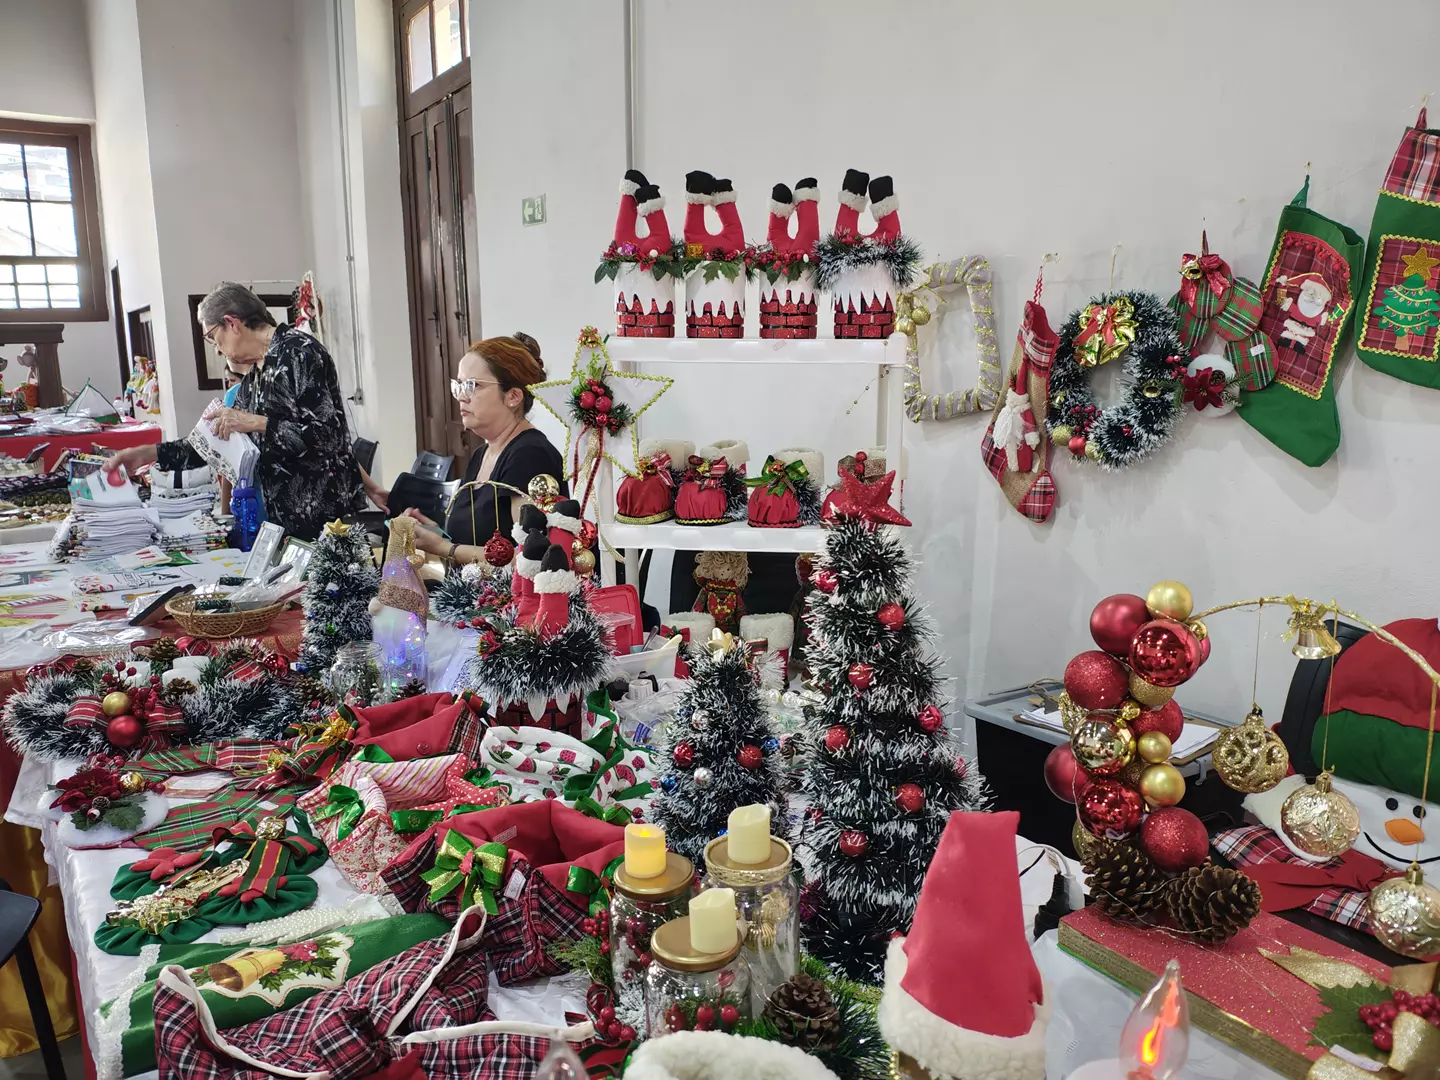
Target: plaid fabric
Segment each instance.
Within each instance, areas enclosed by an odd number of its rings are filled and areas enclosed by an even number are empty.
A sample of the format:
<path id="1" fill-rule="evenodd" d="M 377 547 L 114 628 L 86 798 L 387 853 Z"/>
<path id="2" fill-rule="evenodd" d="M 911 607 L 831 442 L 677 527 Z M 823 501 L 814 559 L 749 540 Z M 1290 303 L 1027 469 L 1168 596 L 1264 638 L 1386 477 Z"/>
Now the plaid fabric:
<path id="1" fill-rule="evenodd" d="M 302 1073 L 328 1072 L 331 1080 L 358 1080 L 383 1067 L 399 1056 L 387 1037 L 411 1030 L 465 1025 L 494 1018 L 487 1001 L 488 970 L 473 915 L 461 921 L 473 937 L 463 941 L 461 923 L 449 935 L 424 942 L 346 981 L 341 987 L 318 994 L 285 1011 L 212 1038 L 205 1030 L 214 1026 L 207 1007 L 182 967 L 172 966 L 163 971 L 154 991 L 156 1058 L 161 1080 L 273 1080 L 273 1073 L 245 1062 L 238 1054 L 270 1066 Z"/>
<path id="2" fill-rule="evenodd" d="M 593 1027 L 587 1024 L 543 1034 L 499 1030 L 503 1025 L 495 1024 L 458 1030 L 427 1033 L 421 1038 L 413 1036 L 401 1041 L 398 1052 L 419 1052 L 421 1067 L 431 1080 L 450 1078 L 470 1080 L 531 1080 L 549 1049 L 552 1038 L 567 1039 L 586 1067 L 590 1078 L 617 1076 L 630 1048 L 602 1042 L 593 1036 Z"/>
<path id="3" fill-rule="evenodd" d="M 1219 834 L 1211 841 L 1215 850 L 1235 866 L 1241 868 L 1269 863 L 1290 863 L 1301 862 L 1272 830 L 1262 825 L 1239 827 Z M 1369 933 L 1370 927 L 1366 913 L 1367 891 L 1337 887 L 1322 892 L 1304 909 L 1332 921 Z M 1340 864 L 1339 858 L 1322 862 L 1306 862 L 1312 866 L 1331 870 Z"/>
<path id="4" fill-rule="evenodd" d="M 1227 343 L 1223 354 L 1234 366 L 1243 389 L 1250 391 L 1262 389 L 1275 379 L 1276 348 L 1268 336 L 1258 330 L 1244 338 Z"/>
<path id="5" fill-rule="evenodd" d="M 173 806 L 162 823 L 149 831 L 135 835 L 131 840 L 146 850 L 167 847 L 183 851 L 197 850 L 210 844 L 215 830 L 255 814 L 267 800 L 275 804 L 278 810 L 284 810 L 294 803 L 298 789 L 263 792 L 227 788 L 215 793 L 209 800 Z"/>
<path id="6" fill-rule="evenodd" d="M 1196 355 L 1209 327 L 1209 320 L 1200 318 L 1189 310 L 1177 292 L 1170 298 L 1168 305 L 1177 318 L 1177 328 L 1182 344 L 1190 355 Z"/>
<path id="7" fill-rule="evenodd" d="M 63 726 L 86 728 L 105 725 L 105 719 L 100 699 L 96 697 L 81 697 L 73 702 L 67 711 Z"/>
<path id="8" fill-rule="evenodd" d="M 1426 131 L 1426 110 L 1422 108 L 1415 126 L 1407 129 L 1393 157 L 1380 191 L 1423 203 L 1440 204 L 1440 133 Z"/>
<path id="9" fill-rule="evenodd" d="M 1308 398 L 1319 399 L 1328 380 L 1335 348 L 1351 305 L 1349 264 L 1333 247 L 1318 238 L 1288 230 L 1282 235 L 1261 292 L 1266 300 L 1259 328 L 1276 345 L 1275 380 Z M 1333 298 L 1330 317 L 1318 328 L 1308 343 L 1300 345 L 1284 336 L 1287 313 L 1280 306 L 1284 288 L 1280 280 L 1308 272 L 1320 273 Z"/>
<path id="10" fill-rule="evenodd" d="M 1218 336 L 1228 342 L 1244 338 L 1255 330 L 1263 314 L 1263 300 L 1259 287 L 1249 279 L 1237 277 L 1232 280 L 1229 303 L 1215 315 L 1212 326 Z"/>

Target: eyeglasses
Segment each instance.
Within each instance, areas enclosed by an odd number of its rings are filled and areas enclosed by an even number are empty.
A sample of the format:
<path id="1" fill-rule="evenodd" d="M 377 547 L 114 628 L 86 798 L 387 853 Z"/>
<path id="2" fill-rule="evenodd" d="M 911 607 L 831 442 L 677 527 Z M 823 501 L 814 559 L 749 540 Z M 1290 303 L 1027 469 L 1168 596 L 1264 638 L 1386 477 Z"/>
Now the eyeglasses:
<path id="1" fill-rule="evenodd" d="M 451 379 L 450 384 L 450 389 L 453 397 L 458 401 L 471 399 L 479 387 L 484 386 L 498 386 L 499 382 L 492 380 L 481 380 L 469 379 L 463 380 Z"/>
<path id="2" fill-rule="evenodd" d="M 216 339 L 218 334 L 224 327 L 224 323 L 217 324 L 207 331 L 204 332 L 203 337 L 206 342 L 213 347 L 217 346 Z"/>

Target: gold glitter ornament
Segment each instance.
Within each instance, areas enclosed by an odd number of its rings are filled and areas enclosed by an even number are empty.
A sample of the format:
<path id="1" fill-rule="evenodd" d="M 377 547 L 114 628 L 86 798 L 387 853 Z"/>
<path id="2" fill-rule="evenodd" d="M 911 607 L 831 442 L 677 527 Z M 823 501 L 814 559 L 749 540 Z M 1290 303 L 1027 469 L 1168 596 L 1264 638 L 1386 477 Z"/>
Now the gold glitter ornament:
<path id="1" fill-rule="evenodd" d="M 1361 830 L 1360 814 L 1352 802 L 1342 794 L 1332 789 L 1329 772 L 1322 772 L 1314 783 L 1293 792 L 1281 807 L 1281 822 L 1284 833 L 1296 847 L 1307 854 L 1326 857 L 1337 857 L 1351 849 Z"/>
<path id="2" fill-rule="evenodd" d="M 594 570 L 596 565 L 596 559 L 594 553 L 587 548 L 582 548 L 573 555 L 575 572 L 583 576 L 591 574 Z"/>
<path id="3" fill-rule="evenodd" d="M 1089 863 L 1097 855 L 1110 845 L 1110 841 L 1093 835 L 1080 821 L 1076 820 L 1073 824 L 1071 836 L 1077 859 L 1083 863 Z"/>
<path id="4" fill-rule="evenodd" d="M 901 315 L 896 317 L 893 326 L 895 332 L 908 336 L 915 334 L 915 323 L 912 316 Z"/>
<path id="5" fill-rule="evenodd" d="M 1252 708 L 1240 725 L 1226 729 L 1217 738 L 1212 749 L 1212 760 L 1216 771 L 1223 783 L 1234 790 L 1248 794 L 1260 793 L 1272 789 L 1287 774 L 1289 765 L 1288 751 L 1280 737 L 1266 726 L 1262 711 L 1252 703 Z"/>
<path id="6" fill-rule="evenodd" d="M 1133 734 L 1124 725 L 1115 725 L 1104 719 L 1091 719 L 1078 726 L 1072 736 L 1071 747 L 1077 762 L 1092 775 L 1105 776 L 1118 772 L 1131 762 L 1135 751 L 1135 740 Z"/>
<path id="7" fill-rule="evenodd" d="M 1086 442 L 1085 447 L 1085 456 L 1090 460 L 1097 463 L 1101 460 L 1103 455 L 1099 443 L 1092 439 Z"/>
<path id="8" fill-rule="evenodd" d="M 1440 953 L 1440 891 L 1425 882 L 1421 868 L 1413 862 L 1403 877 L 1387 880 L 1371 890 L 1367 899 L 1367 909 L 1372 931 L 1380 942 L 1392 951 L 1418 959 Z"/>
<path id="9" fill-rule="evenodd" d="M 1172 687 L 1162 687 L 1151 684 L 1133 673 L 1129 676 L 1128 687 L 1130 696 L 1146 708 L 1153 709 L 1161 707 L 1171 700 L 1176 689 Z"/>
<path id="10" fill-rule="evenodd" d="M 913 310 L 910 317 L 916 326 L 922 326 L 927 324 L 931 319 L 931 313 L 928 308 L 922 305 L 916 305 Z"/>
<path id="11" fill-rule="evenodd" d="M 1056 425 L 1051 432 L 1051 440 L 1054 445 L 1061 446 L 1067 446 L 1072 435 L 1072 431 L 1070 427 L 1066 425 Z"/>
<path id="12" fill-rule="evenodd" d="M 1073 733 L 1075 729 L 1087 719 L 1088 715 L 1087 711 L 1074 703 L 1066 691 L 1062 691 L 1058 698 L 1058 707 L 1063 727 L 1067 733 Z"/>

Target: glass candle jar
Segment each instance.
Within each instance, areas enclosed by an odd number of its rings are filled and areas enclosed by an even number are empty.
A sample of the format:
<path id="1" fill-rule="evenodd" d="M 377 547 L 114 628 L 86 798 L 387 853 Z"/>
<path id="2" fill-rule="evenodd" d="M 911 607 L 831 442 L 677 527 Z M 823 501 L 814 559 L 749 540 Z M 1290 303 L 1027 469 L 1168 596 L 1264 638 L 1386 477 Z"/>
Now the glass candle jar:
<path id="1" fill-rule="evenodd" d="M 736 863 L 729 855 L 727 837 L 722 836 L 706 845 L 706 887 L 728 887 L 735 891 L 736 906 L 742 925 L 743 951 L 749 966 L 752 1011 L 757 1015 L 762 1011 L 771 994 L 798 971 L 799 947 L 798 888 L 792 876 L 792 852 L 788 843 L 771 836 L 769 857 L 757 864 Z"/>
<path id="2" fill-rule="evenodd" d="M 666 870 L 654 877 L 640 878 L 629 875 L 623 863 L 614 871 L 610 910 L 609 942 L 617 1015 L 644 1035 L 646 1022 L 644 1003 L 646 974 L 652 962 L 651 941 L 653 933 L 663 924 L 685 915 L 693 892 L 694 868 L 689 860 L 673 852 L 666 852 Z"/>
<path id="3" fill-rule="evenodd" d="M 378 691 L 383 653 L 379 645 L 373 642 L 351 642 L 344 645 L 337 651 L 334 662 L 324 679 L 329 687 L 343 702 L 368 705 L 374 700 Z"/>
<path id="4" fill-rule="evenodd" d="M 666 922 L 655 931 L 651 940 L 652 961 L 646 975 L 645 1000 L 648 1037 L 653 1038 L 681 1030 L 731 1030 L 741 1021 L 751 1018 L 750 977 L 738 933 L 734 947 L 721 953 L 701 953 L 692 948 L 688 916 Z"/>

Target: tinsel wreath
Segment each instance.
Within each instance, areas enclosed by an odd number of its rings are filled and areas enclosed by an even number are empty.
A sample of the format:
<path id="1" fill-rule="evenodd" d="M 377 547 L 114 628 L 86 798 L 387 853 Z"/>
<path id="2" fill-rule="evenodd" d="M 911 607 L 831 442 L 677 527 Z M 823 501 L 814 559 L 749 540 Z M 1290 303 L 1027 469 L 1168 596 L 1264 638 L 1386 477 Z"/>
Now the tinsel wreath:
<path id="1" fill-rule="evenodd" d="M 1131 291 L 1104 294 L 1070 315 L 1060 332 L 1050 376 L 1050 408 L 1048 420 L 1052 439 L 1063 447 L 1078 437 L 1084 439 L 1083 455 L 1109 471 L 1132 465 L 1167 441 L 1183 401 L 1183 377 L 1189 360 L 1177 333 L 1175 317 L 1163 300 L 1150 293 Z M 1133 307 L 1135 337 L 1123 356 L 1123 372 L 1130 378 L 1117 405 L 1099 407 L 1088 381 L 1095 368 L 1079 362 L 1076 340 L 1089 321 L 1090 312 L 1124 299 Z"/>
<path id="2" fill-rule="evenodd" d="M 575 695 L 582 697 L 605 681 L 611 671 L 612 661 L 606 628 L 591 610 L 582 590 L 570 596 L 568 625 L 546 639 L 529 629 L 514 625 L 508 612 L 491 616 L 489 626 L 497 638 L 493 648 L 471 659 L 454 690 L 473 690 L 500 709 L 517 702 L 552 698 L 562 705 Z"/>
<path id="3" fill-rule="evenodd" d="M 431 611 L 437 619 L 454 622 L 468 621 L 474 618 L 487 618 L 511 601 L 511 570 L 505 567 L 488 576 L 467 572 L 473 564 L 468 564 L 461 573 L 448 573 L 430 595 Z"/>
<path id="4" fill-rule="evenodd" d="M 821 238 L 815 249 L 817 287 L 823 291 L 830 291 L 839 279 L 848 273 L 873 265 L 883 265 L 899 290 L 907 288 L 914 282 L 922 254 L 919 244 L 903 235 L 887 241 L 859 237 L 849 233 L 833 233 Z"/>

